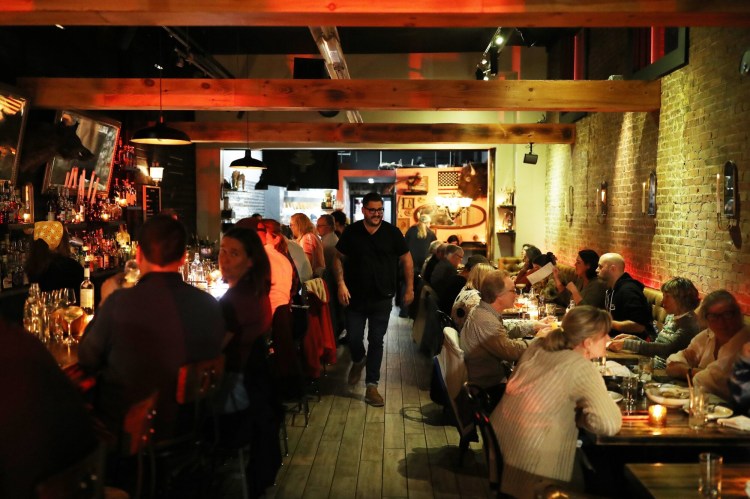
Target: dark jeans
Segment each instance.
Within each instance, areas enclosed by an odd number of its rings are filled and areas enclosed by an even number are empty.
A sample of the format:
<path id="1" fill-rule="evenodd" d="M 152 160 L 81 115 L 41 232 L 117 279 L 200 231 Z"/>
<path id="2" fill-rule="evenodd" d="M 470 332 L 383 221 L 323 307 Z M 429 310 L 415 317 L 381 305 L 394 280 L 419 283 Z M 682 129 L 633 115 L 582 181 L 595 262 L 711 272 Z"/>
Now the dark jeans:
<path id="1" fill-rule="evenodd" d="M 380 377 L 380 370 L 383 354 L 383 341 L 387 330 L 392 304 L 391 299 L 370 301 L 364 303 L 351 303 L 345 310 L 345 315 L 348 334 L 350 338 L 349 343 L 352 361 L 356 363 L 361 361 L 367 355 L 365 384 L 373 384 L 377 385 Z M 365 351 L 364 342 L 364 334 L 366 325 L 368 330 L 368 352 Z"/>

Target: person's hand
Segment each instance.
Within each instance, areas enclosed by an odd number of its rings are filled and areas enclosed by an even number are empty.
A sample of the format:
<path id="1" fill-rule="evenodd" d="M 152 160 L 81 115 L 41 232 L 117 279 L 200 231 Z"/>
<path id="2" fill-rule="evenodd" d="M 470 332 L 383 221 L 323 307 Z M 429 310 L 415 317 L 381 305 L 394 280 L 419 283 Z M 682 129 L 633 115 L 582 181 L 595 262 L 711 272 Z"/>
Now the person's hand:
<path id="1" fill-rule="evenodd" d="M 557 266 L 555 265 L 553 265 L 552 270 L 552 274 L 553 276 L 556 281 L 559 281 L 559 270 Z"/>
<path id="2" fill-rule="evenodd" d="M 347 287 L 344 282 L 340 282 L 338 289 L 338 298 L 340 303 L 344 306 L 348 306 L 351 296 Z"/>
<path id="3" fill-rule="evenodd" d="M 697 366 L 699 363 L 699 359 L 697 354 L 695 351 L 686 349 L 682 352 L 683 356 L 688 364 L 688 365 L 693 366 Z"/>
<path id="4" fill-rule="evenodd" d="M 404 293 L 403 302 L 404 306 L 408 306 L 413 302 L 414 298 L 414 291 L 413 289 L 409 289 L 407 288 Z"/>
<path id="5" fill-rule="evenodd" d="M 621 351 L 624 347 L 624 342 L 625 341 L 616 339 L 612 341 L 608 345 L 607 349 L 613 352 L 617 352 Z"/>
<path id="6" fill-rule="evenodd" d="M 551 332 L 558 328 L 551 326 L 546 326 L 536 331 L 535 337 L 539 338 L 543 338 L 547 336 L 550 332 Z"/>
<path id="7" fill-rule="evenodd" d="M 543 329 L 552 328 L 552 323 L 549 322 L 544 320 L 534 320 L 536 321 L 532 321 L 531 320 L 534 331 L 538 332 Z"/>

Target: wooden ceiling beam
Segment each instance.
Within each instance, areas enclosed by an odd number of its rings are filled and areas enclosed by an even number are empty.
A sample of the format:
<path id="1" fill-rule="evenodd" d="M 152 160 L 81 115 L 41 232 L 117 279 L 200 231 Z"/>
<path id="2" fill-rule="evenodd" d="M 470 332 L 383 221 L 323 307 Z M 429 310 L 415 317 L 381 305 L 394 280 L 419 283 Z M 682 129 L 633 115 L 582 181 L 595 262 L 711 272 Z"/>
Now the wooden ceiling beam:
<path id="1" fill-rule="evenodd" d="M 186 132 L 194 143 L 213 143 L 238 145 L 244 147 L 248 142 L 252 147 L 278 145 L 289 147 L 328 147 L 339 146 L 348 147 L 372 144 L 419 144 L 442 145 L 470 144 L 476 145 L 517 144 L 573 144 L 575 140 L 575 125 L 558 124 L 428 124 L 374 123 L 280 123 L 270 122 L 256 123 L 232 122 L 175 122 L 168 125 Z"/>
<path id="2" fill-rule="evenodd" d="M 432 0 L 383 0 L 376 2 L 369 0 L 347 0 L 318 2 L 307 0 L 269 1 L 265 0 L 186 0 L 175 2 L 144 0 L 3 0 L 0 4 L 0 25 L 36 25 L 203 26 L 305 26 L 311 25 L 389 27 L 486 27 L 490 26 L 553 27 L 735 26 L 750 27 L 750 2 L 738 0 L 611 0 L 598 2 L 575 0 L 475 0 L 456 2 L 436 2 Z"/>
<path id="3" fill-rule="evenodd" d="M 250 80 L 230 79 L 163 79 L 162 104 L 164 110 L 228 111 L 253 110 L 296 111 L 313 110 L 514 110 L 609 112 L 631 112 L 654 111 L 660 109 L 660 81 L 597 80 L 593 81 L 502 80 L 488 81 L 464 80 L 303 80 L 281 79 Z M 146 79 L 31 78 L 21 78 L 17 84 L 29 93 L 35 107 L 58 109 L 101 110 L 158 110 L 160 104 L 158 80 Z"/>

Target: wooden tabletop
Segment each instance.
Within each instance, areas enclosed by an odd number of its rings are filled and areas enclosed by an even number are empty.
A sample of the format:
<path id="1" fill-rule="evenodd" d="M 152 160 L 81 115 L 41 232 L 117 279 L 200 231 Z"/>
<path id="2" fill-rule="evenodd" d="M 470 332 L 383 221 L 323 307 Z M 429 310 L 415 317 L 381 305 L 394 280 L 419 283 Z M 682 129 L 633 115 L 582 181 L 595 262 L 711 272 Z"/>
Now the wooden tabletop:
<path id="1" fill-rule="evenodd" d="M 650 425 L 644 413 L 648 404 L 643 402 L 637 407 L 638 412 L 633 415 L 623 414 L 623 422 L 621 430 L 616 435 L 610 436 L 595 435 L 587 431 L 591 439 L 596 445 L 611 446 L 750 446 L 750 432 L 737 430 L 719 425 L 713 421 L 707 423 L 702 430 L 693 430 L 688 427 L 688 417 L 682 408 L 667 408 L 667 424 L 663 427 L 655 427 Z"/>
<path id="2" fill-rule="evenodd" d="M 666 464 L 662 463 L 648 464 L 626 464 L 625 469 L 625 475 L 632 488 L 635 497 L 644 497 L 658 499 L 680 499 L 699 498 L 698 485 L 699 468 L 697 462 L 689 464 Z M 724 464 L 722 471 L 722 498 L 746 498 L 745 487 L 746 483 L 750 478 L 750 464 Z"/>

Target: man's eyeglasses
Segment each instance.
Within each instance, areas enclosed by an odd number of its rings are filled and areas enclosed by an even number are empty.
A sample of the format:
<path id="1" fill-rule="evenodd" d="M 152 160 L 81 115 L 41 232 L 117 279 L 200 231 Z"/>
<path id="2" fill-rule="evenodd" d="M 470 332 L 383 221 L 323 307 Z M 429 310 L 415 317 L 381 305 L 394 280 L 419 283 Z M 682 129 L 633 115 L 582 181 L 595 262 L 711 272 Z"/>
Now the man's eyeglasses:
<path id="1" fill-rule="evenodd" d="M 363 208 L 370 214 L 383 214 L 384 212 L 384 208 Z"/>
<path id="2" fill-rule="evenodd" d="M 738 312 L 735 310 L 732 310 L 719 313 L 706 313 L 706 320 L 710 321 L 721 320 L 721 319 L 726 320 L 736 317 Z"/>

